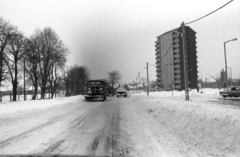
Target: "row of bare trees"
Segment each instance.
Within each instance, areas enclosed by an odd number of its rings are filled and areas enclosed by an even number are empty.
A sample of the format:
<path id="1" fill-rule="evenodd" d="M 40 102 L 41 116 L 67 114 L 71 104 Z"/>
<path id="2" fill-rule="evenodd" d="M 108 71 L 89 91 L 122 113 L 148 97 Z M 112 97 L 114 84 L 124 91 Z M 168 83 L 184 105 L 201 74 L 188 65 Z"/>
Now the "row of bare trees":
<path id="1" fill-rule="evenodd" d="M 31 79 L 32 82 L 35 90 L 34 92 L 33 99 L 36 99 L 37 90 L 39 84 L 41 88 L 41 99 L 44 99 L 47 88 L 47 83 L 50 89 L 49 92 L 51 92 L 51 99 L 56 91 L 56 88 L 58 84 L 58 73 L 64 69 L 66 61 L 67 54 L 69 53 L 69 50 L 59 38 L 57 34 L 50 28 L 45 28 L 42 30 L 36 30 L 34 34 L 26 40 L 24 49 L 25 55 L 26 65 L 26 70 Z"/>
<path id="2" fill-rule="evenodd" d="M 13 91 L 13 101 L 16 101 L 17 95 L 17 91 L 19 82 L 25 74 L 24 71 L 26 71 L 27 80 L 30 80 L 31 84 L 34 88 L 34 93 L 32 99 L 35 100 L 38 93 L 38 87 L 42 88 L 41 89 L 41 99 L 44 99 L 45 97 L 46 90 L 51 93 L 52 98 L 58 86 L 62 83 L 66 86 L 67 90 L 66 94 L 69 95 L 69 91 L 76 91 L 80 90 L 76 84 L 79 83 L 83 83 L 84 80 L 77 77 L 86 76 L 84 79 L 90 77 L 90 73 L 86 67 L 80 67 L 76 66 L 66 71 L 65 69 L 65 65 L 69 51 L 63 42 L 54 30 L 48 27 L 41 30 L 36 30 L 30 37 L 26 37 L 14 26 L 7 21 L 0 17 L 0 87 L 3 81 L 9 81 L 12 83 Z M 68 83 L 69 82 L 74 81 L 70 87 Z M 80 76 L 79 72 L 80 73 L 85 73 Z M 75 90 L 72 89 L 74 86 Z M 71 81 L 68 79 L 71 78 Z"/>

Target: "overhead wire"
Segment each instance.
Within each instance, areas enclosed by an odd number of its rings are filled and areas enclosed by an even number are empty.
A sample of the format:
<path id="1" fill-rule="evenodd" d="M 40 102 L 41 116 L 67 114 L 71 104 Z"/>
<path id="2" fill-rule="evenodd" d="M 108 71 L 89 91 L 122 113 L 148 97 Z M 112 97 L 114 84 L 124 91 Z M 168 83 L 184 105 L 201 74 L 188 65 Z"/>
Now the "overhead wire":
<path id="1" fill-rule="evenodd" d="M 160 60 L 160 63 L 168 53 L 170 49 L 173 45 L 173 41 L 170 46 L 168 48 L 166 52 Z M 176 30 L 178 30 L 182 27 L 180 27 Z M 178 36 L 177 35 L 177 37 L 178 37 Z"/>
<path id="2" fill-rule="evenodd" d="M 227 5 L 233 1 L 234 0 L 232 0 L 228 2 L 222 6 L 215 10 L 204 16 L 190 22 L 189 22 L 185 24 L 189 24 L 195 22 L 204 18 L 210 15 L 219 10 L 223 8 Z"/>
<path id="3" fill-rule="evenodd" d="M 187 23 L 185 24 L 189 24 L 195 22 L 208 16 L 219 10 L 223 8 L 227 5 L 233 1 L 234 0 L 231 0 L 225 4 L 217 9 L 202 17 Z M 164 55 L 160 60 L 161 61 L 162 61 L 169 51 L 171 47 L 173 44 L 173 42 L 169 47 L 167 51 Z M 180 26 L 179 30 L 181 28 Z M 154 66 L 153 64 L 152 66 Z"/>

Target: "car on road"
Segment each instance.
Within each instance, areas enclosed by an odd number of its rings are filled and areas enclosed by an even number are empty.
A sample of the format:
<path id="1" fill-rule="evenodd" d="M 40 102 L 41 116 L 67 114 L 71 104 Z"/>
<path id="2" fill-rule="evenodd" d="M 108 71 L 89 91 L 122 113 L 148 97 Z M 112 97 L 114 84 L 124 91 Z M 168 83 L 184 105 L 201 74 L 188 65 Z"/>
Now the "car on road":
<path id="1" fill-rule="evenodd" d="M 119 88 L 119 90 L 118 88 L 116 92 L 117 94 L 116 93 L 117 97 L 124 96 L 122 97 L 127 97 L 128 95 L 128 93 L 126 89 L 124 88 Z"/>
<path id="2" fill-rule="evenodd" d="M 219 92 L 219 94 L 225 98 L 226 97 L 239 97 L 240 95 L 240 87 L 238 86 L 229 86 L 229 87 L 224 89 L 224 90 Z"/>

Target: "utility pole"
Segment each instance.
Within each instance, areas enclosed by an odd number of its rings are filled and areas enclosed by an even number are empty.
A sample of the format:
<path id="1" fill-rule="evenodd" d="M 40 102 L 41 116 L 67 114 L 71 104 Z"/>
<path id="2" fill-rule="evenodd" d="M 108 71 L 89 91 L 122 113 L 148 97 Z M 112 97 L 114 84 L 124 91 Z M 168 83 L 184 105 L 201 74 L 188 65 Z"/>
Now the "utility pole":
<path id="1" fill-rule="evenodd" d="M 139 82 L 139 94 L 140 92 L 140 72 L 138 72 Z"/>
<path id="2" fill-rule="evenodd" d="M 187 66 L 188 68 L 187 63 L 187 57 L 185 43 L 186 43 L 185 40 L 186 39 L 185 34 L 185 25 L 183 21 L 181 25 L 182 29 L 182 36 L 183 52 L 183 60 L 184 72 L 185 88 L 185 100 L 187 100 L 188 102 L 189 98 L 188 83 L 188 71 Z"/>
<path id="3" fill-rule="evenodd" d="M 26 96 L 25 83 L 25 56 L 24 58 L 24 102 L 26 100 Z"/>
<path id="4" fill-rule="evenodd" d="M 201 94 L 202 92 L 203 81 L 202 76 L 202 71 L 201 74 L 201 78 L 202 82 L 201 89 Z"/>
<path id="5" fill-rule="evenodd" d="M 149 95 L 149 80 L 148 67 L 148 61 L 147 63 L 147 67 L 146 65 L 147 73 L 147 95 Z"/>
<path id="6" fill-rule="evenodd" d="M 137 76 L 136 79 L 136 89 L 138 94 L 138 88 L 137 83 L 138 85 L 137 80 Z"/>

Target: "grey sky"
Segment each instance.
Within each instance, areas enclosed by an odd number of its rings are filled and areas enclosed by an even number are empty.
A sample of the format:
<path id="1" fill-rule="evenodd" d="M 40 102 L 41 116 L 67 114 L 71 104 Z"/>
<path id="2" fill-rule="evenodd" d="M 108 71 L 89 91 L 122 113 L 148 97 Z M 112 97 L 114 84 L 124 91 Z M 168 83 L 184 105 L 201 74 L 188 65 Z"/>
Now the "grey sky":
<path id="1" fill-rule="evenodd" d="M 68 65 L 78 64 L 87 66 L 90 70 L 93 78 L 105 78 L 108 70 L 119 70 L 123 77 L 121 82 L 132 82 L 140 71 L 142 77 L 146 77 L 146 63 L 155 64 L 155 45 L 156 37 L 161 34 L 172 29 L 179 27 L 182 21 L 189 22 L 198 18 L 216 9 L 230 0 L 180 0 L 170 0 L 166 1 L 160 0 L 153 1 L 125 0 L 122 1 L 104 0 L 15 0 L 0 0 L 0 16 L 17 26 L 26 36 L 30 36 L 36 28 L 52 27 L 69 48 L 71 52 L 68 59 Z M 209 74 L 216 76 L 224 66 L 224 55 L 223 42 L 235 38 L 239 39 L 233 42 L 227 43 L 227 53 L 228 65 L 232 67 L 233 73 L 233 77 L 240 77 L 240 6 L 239 1 L 235 0 L 233 2 L 217 12 L 199 21 L 189 25 L 197 34 L 198 70 L 202 71 L 203 77 L 209 77 L 205 74 Z M 150 80 L 155 79 L 156 70 L 154 66 L 149 68 Z"/>

